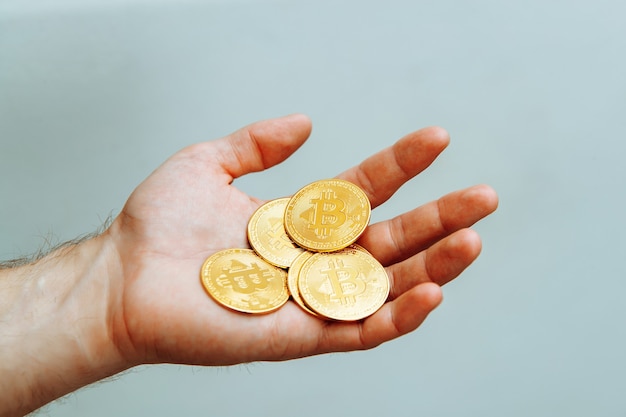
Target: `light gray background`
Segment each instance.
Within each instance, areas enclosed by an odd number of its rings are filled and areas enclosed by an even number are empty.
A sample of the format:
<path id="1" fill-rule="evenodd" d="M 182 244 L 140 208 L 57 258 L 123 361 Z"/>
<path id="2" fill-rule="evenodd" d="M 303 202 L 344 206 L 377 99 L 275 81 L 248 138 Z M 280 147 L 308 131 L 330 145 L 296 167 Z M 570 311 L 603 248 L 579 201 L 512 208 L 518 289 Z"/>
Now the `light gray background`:
<path id="1" fill-rule="evenodd" d="M 444 288 L 445 301 L 417 332 L 371 351 L 323 356 L 282 363 L 262 363 L 226 368 L 203 368 L 168 365 L 137 368 L 111 381 L 91 386 L 43 409 L 39 415 L 64 416 L 214 415 L 219 416 L 561 416 L 626 416 L 626 361 L 624 236 L 626 99 L 626 3 L 619 1 L 348 1 L 210 1 L 62 1 L 0 0 L 0 258 L 8 259 L 35 251 L 47 240 L 62 241 L 96 229 L 109 214 L 116 214 L 133 188 L 173 152 L 190 143 L 217 138 L 251 122 L 294 112 L 308 113 L 314 124 L 313 136 L 290 160 L 272 170 L 237 181 L 239 186 L 259 197 L 271 198 L 291 193 L 307 182 L 338 173 L 409 132 L 428 125 L 441 125 L 450 131 L 453 142 L 428 172 L 411 182 L 374 215 L 374 220 L 387 218 L 453 190 L 477 183 L 489 183 L 499 192 L 501 204 L 497 213 L 475 227 L 485 240 L 482 256 L 457 280 Z"/>

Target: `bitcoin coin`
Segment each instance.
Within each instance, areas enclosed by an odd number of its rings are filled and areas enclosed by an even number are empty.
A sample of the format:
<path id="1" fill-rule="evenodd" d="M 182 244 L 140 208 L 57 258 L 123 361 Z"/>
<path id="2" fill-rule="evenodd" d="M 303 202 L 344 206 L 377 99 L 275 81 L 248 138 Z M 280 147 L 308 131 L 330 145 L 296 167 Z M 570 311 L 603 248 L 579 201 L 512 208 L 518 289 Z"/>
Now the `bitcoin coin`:
<path id="1" fill-rule="evenodd" d="M 234 310 L 249 313 L 263 313 L 273 311 L 279 308 L 288 301 L 289 295 L 286 282 L 286 271 L 270 264 L 258 256 L 252 249 L 228 249 L 216 253 L 205 260 L 201 270 L 201 278 L 203 286 L 212 298 L 219 303 Z"/>
<path id="2" fill-rule="evenodd" d="M 317 181 L 304 187 L 294 194 L 289 201 L 285 210 L 285 228 L 287 233 L 296 244 L 306 249 L 317 252 L 325 252 L 336 251 L 346 247 L 355 242 L 368 225 L 371 213 L 370 203 L 365 193 L 357 186 L 347 181 L 335 179 Z"/>
<path id="3" fill-rule="evenodd" d="M 364 252 L 370 255 L 372 254 L 366 249 L 360 245 L 355 243 L 351 245 L 347 247 L 349 248 L 353 248 Z"/>
<path id="4" fill-rule="evenodd" d="M 316 253 L 305 262 L 300 271 L 298 281 L 299 292 L 302 299 L 309 308 L 320 315 L 334 320 L 347 321 L 359 320 L 376 312 L 385 302 L 389 294 L 390 286 L 388 277 L 383 266 L 369 254 L 357 248 L 347 248 L 337 252 L 327 253 Z"/>
<path id="5" fill-rule="evenodd" d="M 257 254 L 270 263 L 281 268 L 288 268 L 297 256 L 303 252 L 303 249 L 295 245 L 286 232 L 284 226 L 284 213 L 289 198 L 280 198 L 266 203 L 257 209 L 250 219 L 247 232 L 250 245 L 257 253 Z"/>
<path id="6" fill-rule="evenodd" d="M 300 295 L 298 287 L 298 276 L 302 266 L 310 257 L 314 255 L 314 252 L 303 251 L 293 262 L 289 268 L 287 274 L 288 274 L 287 281 L 288 288 L 292 298 L 302 309 L 311 314 L 318 317 L 318 314 L 309 309 L 304 303 Z"/>

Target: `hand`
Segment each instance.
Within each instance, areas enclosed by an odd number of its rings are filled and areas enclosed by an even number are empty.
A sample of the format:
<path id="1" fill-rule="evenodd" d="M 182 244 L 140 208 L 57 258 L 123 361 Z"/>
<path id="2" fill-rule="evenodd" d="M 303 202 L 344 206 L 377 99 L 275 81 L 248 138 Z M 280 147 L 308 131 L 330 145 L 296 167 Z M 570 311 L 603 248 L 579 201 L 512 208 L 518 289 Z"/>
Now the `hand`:
<path id="1" fill-rule="evenodd" d="M 245 230 L 250 216 L 264 201 L 245 194 L 231 184 L 236 177 L 275 166 L 293 153 L 309 136 L 312 124 L 304 115 L 294 115 L 251 125 L 221 139 L 191 146 L 172 156 L 134 191 L 123 210 L 106 233 L 112 240 L 118 254 L 122 273 L 111 282 L 111 327 L 114 341 L 129 365 L 162 362 L 210 365 L 223 365 L 262 360 L 281 360 L 329 352 L 370 348 L 414 330 L 442 300 L 440 286 L 458 276 L 480 253 L 481 243 L 477 234 L 466 228 L 495 210 L 497 203 L 495 192 L 487 186 L 478 186 L 456 192 L 390 220 L 370 225 L 358 242 L 386 267 L 392 284 L 389 300 L 378 312 L 361 322 L 343 323 L 324 321 L 307 314 L 291 301 L 275 312 L 263 315 L 248 315 L 231 311 L 217 304 L 207 295 L 200 282 L 199 273 L 203 260 L 220 249 L 248 247 Z M 374 208 L 384 203 L 400 186 L 427 167 L 448 144 L 448 134 L 440 128 L 427 128 L 411 134 L 339 176 L 360 186 L 367 194 Z"/>

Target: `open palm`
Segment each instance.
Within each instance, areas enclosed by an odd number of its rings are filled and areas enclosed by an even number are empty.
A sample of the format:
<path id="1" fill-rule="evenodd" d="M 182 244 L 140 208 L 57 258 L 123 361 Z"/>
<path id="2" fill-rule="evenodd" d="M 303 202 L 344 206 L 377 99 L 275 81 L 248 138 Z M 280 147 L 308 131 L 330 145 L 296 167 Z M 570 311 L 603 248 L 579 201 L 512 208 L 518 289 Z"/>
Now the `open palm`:
<path id="1" fill-rule="evenodd" d="M 249 173 L 270 168 L 287 158 L 305 141 L 311 130 L 310 120 L 301 114 L 250 125 L 222 139 L 190 146 L 171 157 L 136 189 L 109 231 L 115 243 L 123 274 L 111 287 L 114 303 L 111 326 L 119 349 L 131 364 L 161 362 L 213 365 L 222 365 L 261 360 L 281 360 L 328 352 L 370 348 L 415 329 L 441 301 L 440 286 L 459 275 L 479 254 L 481 243 L 476 233 L 466 228 L 496 209 L 497 198 L 493 190 L 485 185 L 455 192 L 390 220 L 370 225 L 359 241 L 386 267 L 392 283 L 390 299 L 378 312 L 363 321 L 352 323 L 328 322 L 312 317 L 291 302 L 271 314 L 248 315 L 231 311 L 215 303 L 203 290 L 199 277 L 200 266 L 207 257 L 221 249 L 247 247 L 246 228 L 250 216 L 264 201 L 247 196 L 232 185 L 233 179 Z M 383 203 L 404 183 L 427 167 L 448 144 L 448 134 L 440 128 L 428 128 L 409 135 L 339 176 L 358 185 L 367 193 L 373 208 Z"/>

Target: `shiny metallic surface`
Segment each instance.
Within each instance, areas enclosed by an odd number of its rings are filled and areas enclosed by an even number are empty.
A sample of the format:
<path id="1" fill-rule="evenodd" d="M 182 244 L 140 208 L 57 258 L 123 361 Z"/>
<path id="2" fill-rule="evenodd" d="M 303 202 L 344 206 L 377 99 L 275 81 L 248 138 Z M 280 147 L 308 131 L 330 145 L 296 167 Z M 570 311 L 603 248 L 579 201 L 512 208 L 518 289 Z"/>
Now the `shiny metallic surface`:
<path id="1" fill-rule="evenodd" d="M 228 249 L 216 253 L 207 259 L 202 266 L 201 277 L 204 288 L 215 301 L 229 308 L 246 313 L 265 313 L 273 311 L 279 308 L 287 302 L 289 296 L 286 284 L 286 275 L 285 271 L 266 262 L 251 250 L 247 249 Z"/>
<path id="2" fill-rule="evenodd" d="M 390 286 L 389 279 L 384 268 L 370 255 L 360 249 L 348 248 L 341 251 L 330 253 L 318 253 L 309 258 L 301 268 L 298 281 L 298 285 L 301 296 L 307 306 L 319 314 L 331 319 L 343 321 L 353 321 L 362 319 L 376 312 L 385 302 L 389 294 Z"/>
<path id="3" fill-rule="evenodd" d="M 283 198 L 270 201 L 261 206 L 252 216 L 248 224 L 248 239 L 251 246 L 257 253 L 260 256 L 268 262 L 276 266 L 283 268 L 288 268 L 297 257 L 303 252 L 303 249 L 294 244 L 287 234 L 284 227 L 284 212 L 289 198 Z"/>
<path id="4" fill-rule="evenodd" d="M 371 214 L 370 202 L 364 192 L 357 186 L 347 181 L 335 179 L 317 181 L 307 185 L 301 189 L 290 199 L 285 212 L 285 229 L 294 242 L 311 251 L 322 252 L 337 251 L 355 242 L 368 225 Z"/>

